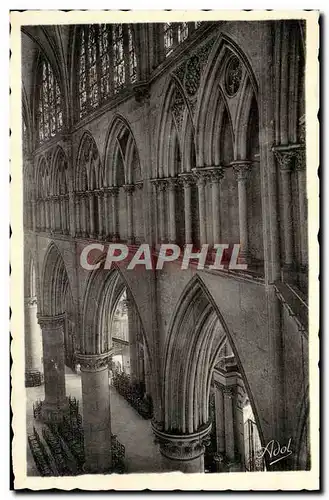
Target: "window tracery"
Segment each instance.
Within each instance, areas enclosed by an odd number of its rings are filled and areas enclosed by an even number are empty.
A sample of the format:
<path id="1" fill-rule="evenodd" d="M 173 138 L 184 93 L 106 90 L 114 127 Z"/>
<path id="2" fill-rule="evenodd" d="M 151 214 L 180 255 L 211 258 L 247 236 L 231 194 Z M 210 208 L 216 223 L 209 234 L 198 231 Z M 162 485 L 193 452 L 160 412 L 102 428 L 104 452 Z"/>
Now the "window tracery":
<path id="1" fill-rule="evenodd" d="M 113 94 L 120 91 L 124 86 L 137 80 L 137 61 L 133 38 L 132 27 L 126 24 L 97 24 L 83 26 L 81 30 L 79 65 L 79 92 L 80 118 L 103 103 Z"/>
<path id="2" fill-rule="evenodd" d="M 62 129 L 63 125 L 62 98 L 58 82 L 50 65 L 47 60 L 43 60 L 41 68 L 41 81 L 38 108 L 38 123 L 39 139 L 41 143 L 56 135 L 56 133 Z"/>

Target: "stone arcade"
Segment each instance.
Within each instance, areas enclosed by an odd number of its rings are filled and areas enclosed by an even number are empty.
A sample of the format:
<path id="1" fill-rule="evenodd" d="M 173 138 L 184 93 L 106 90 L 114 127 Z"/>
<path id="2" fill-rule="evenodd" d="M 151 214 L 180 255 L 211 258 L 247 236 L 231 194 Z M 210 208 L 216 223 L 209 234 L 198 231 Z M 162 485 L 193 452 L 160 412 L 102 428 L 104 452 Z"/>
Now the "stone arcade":
<path id="1" fill-rule="evenodd" d="M 126 404 L 124 397 L 146 420 L 162 465 L 153 470 L 178 470 L 186 472 L 254 470 L 306 470 L 309 466 L 307 193 L 306 195 L 304 81 L 305 27 L 301 21 L 250 21 L 32 26 L 22 27 L 22 84 L 25 269 L 25 323 L 27 412 L 31 411 L 35 390 L 40 388 L 39 426 L 58 425 L 70 409 L 70 379 L 77 383 L 83 432 L 84 472 L 100 473 L 113 471 L 113 430 L 118 422 L 111 409 L 113 398 Z M 181 268 L 176 262 L 166 262 L 162 269 L 128 268 L 120 260 L 109 270 L 104 269 L 106 254 L 99 256 L 100 268 L 88 271 L 80 265 L 81 252 L 88 244 L 123 243 L 136 250 L 142 243 L 149 245 L 156 260 L 161 244 L 193 245 L 238 244 L 246 270 Z M 271 466 L 267 456 L 260 460 L 258 452 L 272 440 L 285 444 L 290 441 L 293 454 Z M 127 464 L 131 448 L 146 439 L 141 430 L 128 438 L 118 431 L 118 438 L 125 447 Z M 146 471 L 141 458 L 133 463 L 134 471 Z"/>

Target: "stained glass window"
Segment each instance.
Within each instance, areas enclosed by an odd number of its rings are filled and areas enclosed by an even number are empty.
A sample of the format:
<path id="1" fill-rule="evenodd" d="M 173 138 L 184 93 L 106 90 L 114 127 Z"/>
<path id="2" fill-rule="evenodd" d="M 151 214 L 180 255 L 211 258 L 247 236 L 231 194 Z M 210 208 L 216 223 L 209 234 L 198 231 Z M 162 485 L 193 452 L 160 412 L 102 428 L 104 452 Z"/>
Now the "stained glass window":
<path id="1" fill-rule="evenodd" d="M 174 45 L 174 23 L 165 23 L 164 26 L 164 43 L 165 51 L 166 55 L 168 55 L 172 52 Z"/>
<path id="2" fill-rule="evenodd" d="M 86 25 L 82 27 L 81 32 L 79 66 L 79 92 L 80 116 L 83 116 L 103 103 L 114 93 L 118 92 L 126 85 L 135 81 L 137 77 L 137 71 L 136 56 L 131 27 L 126 24 L 102 24 L 96 25 Z"/>
<path id="3" fill-rule="evenodd" d="M 191 33 L 196 26 L 193 26 L 193 23 L 182 22 L 180 23 L 164 23 L 163 27 L 164 43 L 164 51 L 166 56 L 172 53 L 173 49 L 179 44 L 185 40 Z"/>
<path id="4" fill-rule="evenodd" d="M 38 117 L 39 140 L 43 142 L 56 135 L 56 133 L 62 129 L 63 124 L 62 103 L 62 99 L 59 86 L 52 69 L 48 62 L 45 59 L 42 63 L 40 92 L 39 96 Z"/>
<path id="5" fill-rule="evenodd" d="M 188 35 L 188 23 L 184 22 L 186 23 L 179 23 L 178 28 L 178 43 L 180 43 L 186 39 Z"/>

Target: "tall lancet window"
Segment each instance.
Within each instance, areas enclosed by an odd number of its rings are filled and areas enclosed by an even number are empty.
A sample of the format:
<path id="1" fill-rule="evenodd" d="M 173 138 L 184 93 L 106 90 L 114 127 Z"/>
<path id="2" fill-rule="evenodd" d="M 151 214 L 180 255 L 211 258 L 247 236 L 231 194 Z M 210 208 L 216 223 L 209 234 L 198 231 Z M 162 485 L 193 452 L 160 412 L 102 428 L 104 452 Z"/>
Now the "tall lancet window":
<path id="1" fill-rule="evenodd" d="M 176 47 L 191 35 L 196 28 L 195 23 L 182 22 L 178 23 L 164 23 L 163 26 L 164 48 L 165 57 L 166 56 L 170 55 Z"/>
<path id="2" fill-rule="evenodd" d="M 126 24 L 95 24 L 81 26 L 80 37 L 79 62 L 79 80 L 78 84 L 79 94 L 80 117 L 82 117 L 108 100 L 114 94 L 118 92 L 127 85 L 134 82 L 137 77 L 137 68 L 136 53 L 134 45 L 132 29 L 130 25 Z"/>
<path id="3" fill-rule="evenodd" d="M 47 60 L 43 60 L 41 70 L 40 90 L 38 108 L 38 124 L 39 138 L 40 142 L 44 142 L 54 136 L 63 128 L 63 121 L 62 100 L 59 85 L 51 67 Z"/>
<path id="4" fill-rule="evenodd" d="M 168 55 L 171 53 L 174 47 L 174 23 L 164 23 L 164 42 L 165 54 Z"/>

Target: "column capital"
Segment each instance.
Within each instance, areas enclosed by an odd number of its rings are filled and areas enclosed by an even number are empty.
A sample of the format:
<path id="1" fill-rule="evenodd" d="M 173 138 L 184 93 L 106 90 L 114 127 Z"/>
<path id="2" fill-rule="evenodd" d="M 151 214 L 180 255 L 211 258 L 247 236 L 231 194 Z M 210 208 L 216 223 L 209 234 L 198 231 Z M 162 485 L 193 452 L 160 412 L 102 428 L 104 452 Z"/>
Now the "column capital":
<path id="1" fill-rule="evenodd" d="M 117 186 L 112 186 L 108 187 L 108 193 L 112 196 L 117 196 L 119 193 L 119 187 Z"/>
<path id="2" fill-rule="evenodd" d="M 128 195 L 132 195 L 135 190 L 135 185 L 133 184 L 126 184 L 122 186 L 124 190 Z"/>
<path id="3" fill-rule="evenodd" d="M 178 180 L 183 184 L 184 188 L 187 187 L 191 186 L 195 184 L 195 177 L 193 173 L 194 172 L 183 172 L 185 173 L 180 173 L 178 176 Z"/>
<path id="4" fill-rule="evenodd" d="M 168 181 L 168 186 L 169 190 L 175 190 L 176 188 L 179 184 L 179 179 L 176 177 L 170 177 L 166 180 Z"/>
<path id="5" fill-rule="evenodd" d="M 135 188 L 139 190 L 143 189 L 143 181 L 137 181 L 135 184 Z"/>
<path id="6" fill-rule="evenodd" d="M 207 424 L 200 429 L 200 431 L 192 434 L 187 434 L 177 435 L 168 433 L 160 430 L 152 423 L 153 431 L 160 446 L 161 454 L 167 458 L 174 460 L 186 461 L 195 459 L 204 454 L 205 446 L 209 441 L 209 434 L 211 430 L 212 424 Z"/>
<path id="7" fill-rule="evenodd" d="M 212 183 L 218 183 L 223 179 L 224 175 L 224 168 L 221 166 L 212 166 L 214 167 L 207 168 L 207 170 L 209 174 L 209 179 L 210 179 Z"/>
<path id="8" fill-rule="evenodd" d="M 234 160 L 231 164 L 235 176 L 238 181 L 246 181 L 250 172 L 252 167 L 252 163 L 250 161 L 244 160 Z"/>
<path id="9" fill-rule="evenodd" d="M 224 397 L 225 396 L 226 396 L 230 398 L 232 398 L 234 396 L 234 392 L 233 388 L 225 386 L 224 386 L 222 390 L 223 390 Z"/>
<path id="10" fill-rule="evenodd" d="M 304 171 L 306 168 L 306 151 L 304 145 L 302 145 L 297 151 L 296 149 L 295 168 L 298 171 Z"/>
<path id="11" fill-rule="evenodd" d="M 79 363 L 80 363 L 82 371 L 91 372 L 101 370 L 107 367 L 112 356 L 113 350 L 100 354 L 87 354 L 77 353 L 76 358 Z"/>
<path id="12" fill-rule="evenodd" d="M 150 180 L 159 191 L 164 191 L 167 189 L 168 183 L 168 179 L 166 178 L 159 178 L 155 179 Z"/>
<path id="13" fill-rule="evenodd" d="M 194 168 L 192 171 L 195 177 L 197 185 L 201 186 L 205 184 L 206 182 L 210 177 L 209 171 L 204 167 L 200 167 L 202 168 Z"/>
<path id="14" fill-rule="evenodd" d="M 38 313 L 37 316 L 38 322 L 41 328 L 57 328 L 63 325 L 65 318 L 65 314 L 63 314 L 51 316 L 42 315 Z"/>

